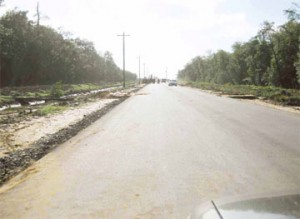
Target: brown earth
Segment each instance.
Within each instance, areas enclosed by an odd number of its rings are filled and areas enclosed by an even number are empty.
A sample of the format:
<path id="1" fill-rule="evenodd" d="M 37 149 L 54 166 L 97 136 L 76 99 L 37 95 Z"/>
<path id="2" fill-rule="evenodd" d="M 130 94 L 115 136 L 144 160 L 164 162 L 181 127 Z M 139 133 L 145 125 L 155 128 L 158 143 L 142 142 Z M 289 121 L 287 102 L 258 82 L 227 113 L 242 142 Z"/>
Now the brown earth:
<path id="1" fill-rule="evenodd" d="M 62 112 L 44 116 L 36 116 L 29 114 L 21 116 L 16 115 L 8 116 L 5 122 L 2 121 L 0 128 L 0 185 L 16 174 L 23 170 L 31 164 L 38 160 L 54 148 L 72 137 L 108 112 L 115 106 L 122 102 L 142 87 L 136 87 L 123 90 L 106 93 L 105 97 L 102 93 L 98 98 L 89 99 L 86 103 L 76 106 L 76 104 L 69 109 Z"/>

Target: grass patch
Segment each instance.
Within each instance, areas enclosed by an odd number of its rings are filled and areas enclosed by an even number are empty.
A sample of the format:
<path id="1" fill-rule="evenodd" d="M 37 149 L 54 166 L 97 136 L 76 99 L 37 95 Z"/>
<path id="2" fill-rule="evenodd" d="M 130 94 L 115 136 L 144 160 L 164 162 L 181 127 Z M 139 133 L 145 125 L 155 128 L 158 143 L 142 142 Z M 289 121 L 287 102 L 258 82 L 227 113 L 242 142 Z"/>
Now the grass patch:
<path id="1" fill-rule="evenodd" d="M 86 92 L 94 90 L 102 89 L 110 87 L 119 86 L 120 86 L 120 83 L 107 83 L 105 84 L 77 84 L 71 85 L 71 87 L 70 91 L 77 92 Z"/>
<path id="2" fill-rule="evenodd" d="M 69 108 L 67 107 L 69 106 L 57 106 L 51 105 L 47 105 L 45 106 L 44 106 L 39 109 L 35 112 L 36 115 L 43 116 L 56 113 L 61 112 Z"/>
<path id="3" fill-rule="evenodd" d="M 34 86 L 12 87 L 6 87 L 0 88 L 0 106 L 6 104 L 13 103 L 15 97 L 26 98 L 37 98 L 54 97 L 58 98 L 64 95 L 88 92 L 94 90 L 104 89 L 105 88 L 121 86 L 122 85 L 120 82 L 116 83 L 103 83 L 97 84 L 87 83 L 89 84 L 67 84 L 57 83 L 53 85 L 40 85 Z M 136 81 L 126 81 L 126 87 L 133 86 Z"/>
<path id="4" fill-rule="evenodd" d="M 230 95 L 252 95 L 258 98 L 267 99 L 279 104 L 286 105 L 296 106 L 300 106 L 300 90 L 292 89 L 287 89 L 279 87 L 269 86 L 265 86 L 243 85 L 236 85 L 228 84 L 222 85 L 204 82 L 184 82 L 182 81 L 178 83 L 183 85 L 202 89 L 207 90 L 211 90 L 219 92 L 223 94 Z"/>
<path id="5" fill-rule="evenodd" d="M 38 92 L 35 92 L 34 96 L 37 97 L 46 97 L 50 96 L 50 91 L 46 91 L 42 90 Z"/>
<path id="6" fill-rule="evenodd" d="M 71 86 L 73 91 L 87 91 L 100 89 L 104 86 L 93 84 L 76 84 Z"/>
<path id="7" fill-rule="evenodd" d="M 0 105 L 3 105 L 11 103 L 13 100 L 12 96 L 10 96 L 0 95 Z"/>
<path id="8" fill-rule="evenodd" d="M 70 87 L 69 92 L 87 92 L 89 91 L 103 89 L 113 87 L 121 86 L 124 84 L 122 83 L 106 83 L 104 84 L 77 84 L 71 85 L 71 89 Z M 134 81 L 126 81 L 126 87 L 127 87 L 135 85 L 136 82 Z"/>

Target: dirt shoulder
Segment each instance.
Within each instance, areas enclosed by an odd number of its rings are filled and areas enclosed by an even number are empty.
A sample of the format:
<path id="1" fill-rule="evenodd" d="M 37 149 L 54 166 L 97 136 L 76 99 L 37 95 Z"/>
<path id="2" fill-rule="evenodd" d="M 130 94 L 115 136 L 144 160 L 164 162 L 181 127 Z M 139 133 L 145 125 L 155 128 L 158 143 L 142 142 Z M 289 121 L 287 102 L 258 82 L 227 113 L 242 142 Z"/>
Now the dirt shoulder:
<path id="1" fill-rule="evenodd" d="M 300 107 L 298 106 L 296 106 L 282 105 L 273 101 L 264 99 L 262 98 L 258 98 L 252 95 L 231 95 L 218 91 L 211 90 L 193 87 L 194 86 L 180 85 L 182 86 L 189 87 L 193 89 L 197 89 L 202 91 L 208 93 L 228 98 L 233 98 L 242 101 L 250 102 L 254 104 L 260 105 L 268 107 L 275 109 L 286 111 L 288 112 L 300 114 Z"/>
<path id="2" fill-rule="evenodd" d="M 1 125 L 0 130 L 0 185 L 27 167 L 34 162 L 38 160 L 60 144 L 74 136 L 80 131 L 85 128 L 108 112 L 114 107 L 119 104 L 139 90 L 142 87 L 136 87 L 128 89 L 109 93 L 104 97 L 94 99 L 78 106 L 72 107 L 62 112 L 40 117 L 38 116 L 23 117 L 23 119 L 19 121 Z"/>

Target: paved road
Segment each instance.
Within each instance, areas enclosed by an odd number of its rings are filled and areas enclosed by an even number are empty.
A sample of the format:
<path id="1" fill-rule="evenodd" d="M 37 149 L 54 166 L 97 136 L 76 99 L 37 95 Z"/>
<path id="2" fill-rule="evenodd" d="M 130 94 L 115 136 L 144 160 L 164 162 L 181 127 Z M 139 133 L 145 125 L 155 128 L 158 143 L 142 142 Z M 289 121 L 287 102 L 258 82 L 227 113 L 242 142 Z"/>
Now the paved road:
<path id="1" fill-rule="evenodd" d="M 246 102 L 208 94 L 191 88 L 169 87 L 162 85 L 148 85 L 136 95 L 130 98 L 72 139 L 53 151 L 7 185 L 10 189 L 0 195 L 0 218 L 134 218 L 186 218 L 196 206 L 208 200 L 236 195 L 253 194 L 300 189 L 300 116 L 298 115 Z"/>

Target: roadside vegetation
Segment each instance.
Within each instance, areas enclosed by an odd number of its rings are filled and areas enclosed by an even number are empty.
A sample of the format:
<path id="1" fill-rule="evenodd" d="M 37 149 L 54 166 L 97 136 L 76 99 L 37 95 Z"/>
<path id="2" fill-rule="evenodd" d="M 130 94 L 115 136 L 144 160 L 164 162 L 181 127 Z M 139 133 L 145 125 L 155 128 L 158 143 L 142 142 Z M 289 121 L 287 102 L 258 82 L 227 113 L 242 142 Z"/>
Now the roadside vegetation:
<path id="1" fill-rule="evenodd" d="M 29 20 L 27 16 L 28 12 L 15 9 L 11 11 L 7 11 L 0 19 L 0 57 L 1 61 L 0 84 L 1 87 L 29 86 L 44 85 L 51 85 L 59 81 L 65 84 L 114 83 L 122 81 L 122 71 L 115 63 L 111 53 L 107 51 L 100 55 L 96 50 L 92 42 L 71 36 L 70 34 L 41 24 L 39 7 L 37 5 L 36 13 L 37 21 Z M 126 72 L 126 80 L 136 80 L 136 75 L 130 72 Z"/>
<path id="2" fill-rule="evenodd" d="M 288 89 L 279 87 L 271 86 L 267 86 L 245 85 L 238 85 L 226 84 L 222 85 L 213 83 L 203 82 L 187 82 L 181 81 L 179 82 L 181 85 L 188 86 L 198 88 L 205 90 L 211 90 L 219 93 L 223 95 L 251 95 L 255 98 L 272 101 L 274 103 L 282 105 L 296 106 L 300 106 L 300 89 Z M 244 97 L 247 98 L 247 96 Z"/>
<path id="3" fill-rule="evenodd" d="M 127 95 L 127 90 L 136 89 L 135 82 L 127 82 L 127 89 L 125 89 L 125 93 L 120 83 L 112 84 L 109 87 L 107 84 L 103 85 L 92 84 L 72 85 L 66 85 L 59 82 L 51 86 L 30 86 L 7 88 L 1 90 L 7 95 L 0 95 L 0 125 L 17 124 L 22 121 L 26 120 L 30 120 L 36 117 L 41 117 L 62 112 L 69 109 L 79 108 L 84 105 L 106 99 L 120 99 Z"/>
<path id="4" fill-rule="evenodd" d="M 29 86 L 9 87 L 0 88 L 0 107 L 9 104 L 16 103 L 15 98 L 35 98 L 36 100 L 46 98 L 59 98 L 65 95 L 76 94 L 84 93 L 102 89 L 116 87 L 120 87 L 122 83 L 101 83 L 97 84 L 93 83 L 83 84 L 64 84 L 61 82 L 57 82 L 56 84 L 50 85 Z M 131 86 L 135 84 L 135 81 L 127 81 L 126 84 L 127 86 Z"/>
<path id="5" fill-rule="evenodd" d="M 55 113 L 61 112 L 67 109 L 69 109 L 69 107 L 68 106 L 52 105 L 45 105 L 47 106 L 43 106 L 36 111 L 35 114 L 35 115 L 44 116 Z"/>
<path id="6" fill-rule="evenodd" d="M 110 52 L 99 53 L 92 42 L 75 37 L 71 34 L 63 31 L 54 29 L 49 26 L 45 26 L 41 24 L 41 12 L 37 3 L 36 12 L 36 20 L 29 20 L 27 11 L 22 11 L 16 8 L 5 13 L 0 18 L 0 60 L 1 64 L 0 79 L 0 124 L 4 124 L 17 123 L 23 119 L 27 119 L 37 116 L 43 116 L 63 111 L 71 107 L 75 107 L 87 102 L 106 97 L 108 91 L 104 90 L 108 88 L 109 92 L 119 90 L 123 78 L 121 69 L 116 65 Z M 126 87 L 133 85 L 136 79 L 136 75 L 130 72 L 125 72 L 127 82 Z M 0 8 L 2 4 L 6 0 L 0 0 Z"/>
<path id="7" fill-rule="evenodd" d="M 260 97 L 280 103 L 290 105 L 300 105 L 300 96 L 299 92 L 300 84 L 300 53 L 299 49 L 300 43 L 300 22 L 299 24 L 300 15 L 299 11 L 300 7 L 295 3 L 292 8 L 284 11 L 288 19 L 286 23 L 278 27 L 272 22 L 265 21 L 256 36 L 252 37 L 248 42 L 236 42 L 232 47 L 232 52 L 221 50 L 206 56 L 199 56 L 192 59 L 183 69 L 178 72 L 178 79 L 185 82 L 185 84 L 196 87 L 218 91 L 227 94 L 253 95 L 257 97 Z"/>
<path id="8" fill-rule="evenodd" d="M 1 93 L 0 98 L 0 124 L 8 124 L 17 123 L 25 119 L 27 120 L 36 116 L 46 116 L 54 113 L 58 113 L 71 108 L 78 107 L 89 102 L 93 102 L 107 97 L 112 92 L 117 92 L 123 89 L 121 83 L 101 84 L 77 84 L 73 85 L 67 84 L 63 84 L 58 82 L 53 85 L 33 86 L 11 87 L 0 88 Z M 135 81 L 127 81 L 127 87 L 135 87 Z"/>

